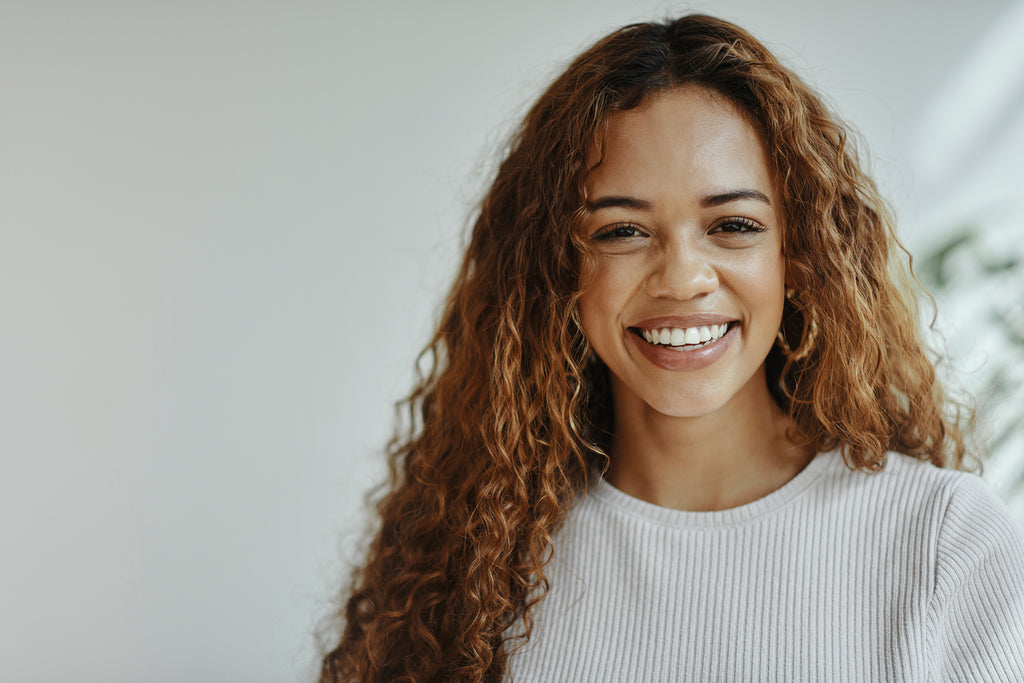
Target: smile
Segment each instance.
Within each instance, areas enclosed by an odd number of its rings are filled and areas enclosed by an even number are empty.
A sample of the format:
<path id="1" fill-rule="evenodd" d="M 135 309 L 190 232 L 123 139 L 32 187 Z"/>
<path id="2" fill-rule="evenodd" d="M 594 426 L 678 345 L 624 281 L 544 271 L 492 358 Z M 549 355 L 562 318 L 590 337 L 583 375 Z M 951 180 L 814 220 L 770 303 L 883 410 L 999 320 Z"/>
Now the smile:
<path id="1" fill-rule="evenodd" d="M 652 345 L 677 348 L 684 350 L 693 350 L 701 348 L 716 341 L 724 336 L 730 327 L 728 323 L 701 326 L 697 326 L 685 328 L 671 327 L 652 329 L 633 328 L 645 341 Z"/>

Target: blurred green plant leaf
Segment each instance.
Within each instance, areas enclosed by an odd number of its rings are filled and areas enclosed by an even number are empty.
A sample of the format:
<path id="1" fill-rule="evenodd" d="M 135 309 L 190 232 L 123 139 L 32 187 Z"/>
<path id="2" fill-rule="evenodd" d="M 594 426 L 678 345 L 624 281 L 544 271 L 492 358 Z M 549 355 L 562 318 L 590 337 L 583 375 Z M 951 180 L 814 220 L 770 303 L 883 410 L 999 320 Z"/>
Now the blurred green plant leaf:
<path id="1" fill-rule="evenodd" d="M 965 225 L 940 244 L 922 260 L 920 273 L 923 279 L 931 285 L 941 289 L 946 288 L 949 283 L 949 278 L 946 273 L 946 264 L 950 258 L 962 249 L 969 247 L 976 238 L 976 230 L 974 226 Z"/>

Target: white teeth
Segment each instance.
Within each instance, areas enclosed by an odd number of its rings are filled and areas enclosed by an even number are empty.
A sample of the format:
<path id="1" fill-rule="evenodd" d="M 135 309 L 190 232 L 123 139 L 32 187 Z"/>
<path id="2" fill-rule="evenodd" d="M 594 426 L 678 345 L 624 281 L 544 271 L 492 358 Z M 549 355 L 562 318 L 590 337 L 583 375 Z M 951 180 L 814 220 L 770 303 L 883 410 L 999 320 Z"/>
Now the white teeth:
<path id="1" fill-rule="evenodd" d="M 645 329 L 641 330 L 642 337 L 649 343 L 660 345 L 670 345 L 676 347 L 700 345 L 716 340 L 725 335 L 728 330 L 728 324 L 718 324 L 720 325 L 701 326 L 686 328 L 666 328 L 649 330 Z"/>

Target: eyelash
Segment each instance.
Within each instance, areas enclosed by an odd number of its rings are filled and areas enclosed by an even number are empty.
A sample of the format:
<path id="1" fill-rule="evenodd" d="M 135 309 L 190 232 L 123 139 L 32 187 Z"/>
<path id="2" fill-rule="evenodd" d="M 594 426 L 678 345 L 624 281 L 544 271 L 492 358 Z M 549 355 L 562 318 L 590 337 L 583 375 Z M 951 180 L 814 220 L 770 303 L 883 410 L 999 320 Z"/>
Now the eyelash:
<path id="1" fill-rule="evenodd" d="M 715 224 L 708 233 L 742 234 L 747 233 L 760 233 L 765 232 L 767 228 L 757 222 L 747 218 L 737 217 L 730 217 Z M 737 226 L 742 229 L 734 230 L 722 230 L 727 226 Z"/>
<path id="2" fill-rule="evenodd" d="M 592 236 L 592 240 L 597 241 L 609 241 L 619 239 L 629 239 L 645 235 L 644 231 L 634 224 L 626 222 L 613 224 L 600 230 Z M 619 233 L 624 230 L 633 230 L 636 234 L 627 235 Z"/>
<path id="3" fill-rule="evenodd" d="M 721 220 L 709 229 L 709 234 L 721 233 L 726 234 L 744 234 L 765 232 L 767 228 L 755 221 L 748 218 L 738 217 L 732 217 Z M 600 230 L 592 236 L 592 240 L 600 242 L 639 237 L 646 235 L 639 226 L 631 223 L 623 222 L 608 226 Z M 636 234 L 622 234 L 627 230 L 632 231 Z M 725 229 L 733 226 L 739 229 Z"/>

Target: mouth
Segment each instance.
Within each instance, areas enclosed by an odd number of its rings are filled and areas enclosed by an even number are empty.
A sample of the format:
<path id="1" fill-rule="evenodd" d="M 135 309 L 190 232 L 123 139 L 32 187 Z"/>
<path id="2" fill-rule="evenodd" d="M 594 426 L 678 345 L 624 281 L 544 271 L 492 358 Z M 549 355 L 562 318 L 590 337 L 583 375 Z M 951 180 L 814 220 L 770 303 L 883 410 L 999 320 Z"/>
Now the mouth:
<path id="1" fill-rule="evenodd" d="M 696 326 L 684 328 L 675 327 L 649 328 L 630 327 L 629 331 L 652 346 L 675 349 L 681 351 L 694 351 L 712 344 L 722 338 L 732 329 L 739 324 L 738 320 L 726 323 Z"/>

